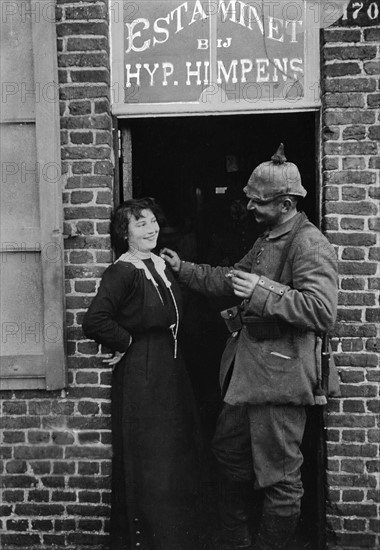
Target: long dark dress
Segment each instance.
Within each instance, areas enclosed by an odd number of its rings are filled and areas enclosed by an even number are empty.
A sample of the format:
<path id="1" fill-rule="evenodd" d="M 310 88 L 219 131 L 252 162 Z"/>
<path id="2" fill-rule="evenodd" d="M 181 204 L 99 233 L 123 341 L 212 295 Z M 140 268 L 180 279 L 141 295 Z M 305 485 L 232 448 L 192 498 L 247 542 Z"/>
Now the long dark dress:
<path id="1" fill-rule="evenodd" d="M 128 550 L 135 547 L 146 550 L 197 550 L 203 546 L 197 539 L 197 517 L 201 464 L 201 439 L 196 408 L 187 372 L 180 353 L 174 358 L 174 339 L 170 325 L 174 325 L 177 316 L 173 299 L 151 261 L 144 261 L 157 283 L 157 288 L 146 276 L 144 270 L 126 262 L 119 261 L 105 270 L 99 290 L 85 317 L 83 327 L 86 335 L 114 350 L 127 351 L 113 371 L 112 403 L 113 457 L 111 529 L 112 550 Z M 171 273 L 166 269 L 165 274 L 169 280 L 180 318 L 181 314 L 180 292 Z"/>

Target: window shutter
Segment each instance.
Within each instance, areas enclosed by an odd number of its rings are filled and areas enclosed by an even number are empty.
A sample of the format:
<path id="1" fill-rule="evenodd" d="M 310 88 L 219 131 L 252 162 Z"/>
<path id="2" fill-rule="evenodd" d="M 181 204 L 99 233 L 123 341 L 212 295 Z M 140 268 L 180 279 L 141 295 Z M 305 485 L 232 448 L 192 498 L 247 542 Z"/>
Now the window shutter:
<path id="1" fill-rule="evenodd" d="M 56 39 L 53 3 L 48 3 L 51 9 L 43 11 L 44 4 L 34 0 L 20 3 L 4 1 L 1 25 L 1 66 L 3 81 L 0 125 L 1 139 L 1 164 L 2 172 L 0 204 L 1 214 L 0 228 L 1 246 L 0 272 L 1 330 L 0 365 L 0 389 L 60 389 L 66 385 L 64 318 L 64 296 L 61 167 L 59 133 L 59 108 Z"/>

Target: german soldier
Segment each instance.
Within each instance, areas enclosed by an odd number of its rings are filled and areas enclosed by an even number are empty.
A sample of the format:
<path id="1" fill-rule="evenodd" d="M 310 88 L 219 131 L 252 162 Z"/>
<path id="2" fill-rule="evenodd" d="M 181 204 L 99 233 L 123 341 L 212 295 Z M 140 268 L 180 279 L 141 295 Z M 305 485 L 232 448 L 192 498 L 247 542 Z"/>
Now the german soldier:
<path id="1" fill-rule="evenodd" d="M 252 541 L 244 500 L 245 488 L 249 481 L 264 492 L 263 513 L 255 540 L 257 550 L 279 550 L 286 547 L 295 533 L 300 513 L 300 506 L 303 489 L 301 478 L 302 455 L 300 449 L 306 421 L 306 406 L 321 402 L 321 336 L 330 330 L 335 323 L 337 304 L 337 268 L 334 250 L 328 241 L 303 213 L 297 211 L 297 200 L 306 196 L 296 164 L 286 161 L 282 144 L 272 159 L 255 168 L 244 190 L 249 201 L 247 207 L 265 230 L 247 254 L 231 268 L 195 264 L 183 261 L 172 251 L 164 249 L 161 254 L 178 275 L 179 280 L 194 290 L 215 296 L 234 294 L 242 300 L 241 306 L 222 312 L 232 331 L 221 359 L 220 382 L 224 404 L 217 423 L 213 449 L 227 487 L 226 496 L 220 507 L 224 543 L 222 547 L 231 550 L 250 548 Z M 331 368 L 329 394 L 338 395 L 339 388 L 336 370 Z"/>

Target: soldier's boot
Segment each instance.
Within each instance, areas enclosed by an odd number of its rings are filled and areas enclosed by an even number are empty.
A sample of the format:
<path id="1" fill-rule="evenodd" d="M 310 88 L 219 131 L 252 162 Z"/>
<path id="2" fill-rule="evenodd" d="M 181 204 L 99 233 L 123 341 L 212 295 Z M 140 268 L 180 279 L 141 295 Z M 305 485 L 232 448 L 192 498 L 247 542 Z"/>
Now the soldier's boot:
<path id="1" fill-rule="evenodd" d="M 251 535 L 248 526 L 247 501 L 249 488 L 247 482 L 233 481 L 225 478 L 218 504 L 219 518 L 220 516 L 221 531 L 214 545 L 215 550 L 245 550 L 250 549 L 252 542 Z"/>
<path id="2" fill-rule="evenodd" d="M 261 521 L 259 529 L 253 546 L 254 550 L 285 550 L 291 541 L 296 531 L 299 518 L 299 514 L 285 517 L 267 514 L 264 511 Z"/>

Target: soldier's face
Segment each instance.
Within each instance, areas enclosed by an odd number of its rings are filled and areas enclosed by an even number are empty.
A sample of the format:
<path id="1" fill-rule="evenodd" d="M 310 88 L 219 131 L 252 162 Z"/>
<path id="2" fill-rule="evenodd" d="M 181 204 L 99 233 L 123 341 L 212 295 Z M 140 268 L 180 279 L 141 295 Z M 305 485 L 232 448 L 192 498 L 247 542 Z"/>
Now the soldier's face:
<path id="1" fill-rule="evenodd" d="M 254 199 L 249 197 L 249 191 L 246 196 L 249 200 L 247 207 L 248 210 L 252 212 L 255 218 L 256 222 L 266 227 L 273 227 L 281 223 L 283 215 L 282 209 L 283 205 L 282 202 L 275 199 L 270 202 L 263 203 Z"/>

